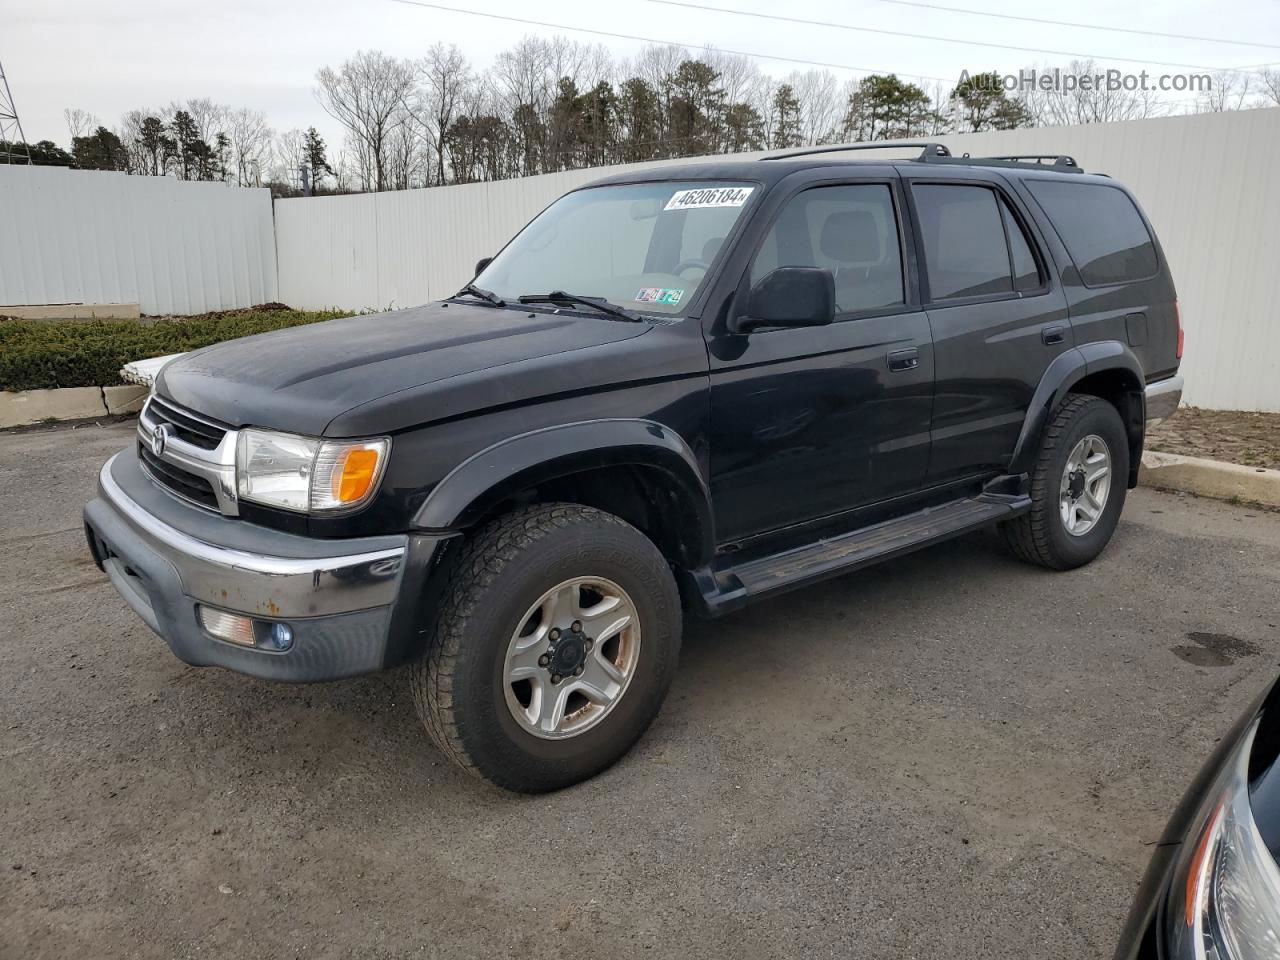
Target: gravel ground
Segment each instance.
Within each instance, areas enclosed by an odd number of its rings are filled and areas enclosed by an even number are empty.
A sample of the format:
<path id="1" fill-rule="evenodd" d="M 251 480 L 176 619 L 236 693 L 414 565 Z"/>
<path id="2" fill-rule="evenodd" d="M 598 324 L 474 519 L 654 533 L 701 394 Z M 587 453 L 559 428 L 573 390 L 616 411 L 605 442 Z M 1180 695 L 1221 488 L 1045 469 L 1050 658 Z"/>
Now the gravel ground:
<path id="1" fill-rule="evenodd" d="M 1112 548 L 1089 569 L 1050 575 L 1008 559 L 989 535 L 974 536 L 688 629 L 681 671 L 663 713 L 640 745 L 614 769 L 585 785 L 538 799 L 501 794 L 452 769 L 428 744 L 410 705 L 403 672 L 320 686 L 285 687 L 182 664 L 131 614 L 87 558 L 78 514 L 101 461 L 130 440 L 128 424 L 0 435 L 0 482 L 7 494 L 0 529 L 0 883 L 0 957 L 684 957 L 828 957 L 1067 958 L 1108 957 L 1155 837 L 1195 768 L 1280 663 L 1280 517 L 1198 499 L 1134 491 Z"/>
<path id="2" fill-rule="evenodd" d="M 1148 448 L 1164 452 L 1211 459 L 1250 466 L 1280 469 L 1280 413 L 1208 410 L 1192 407 L 1179 408 L 1176 414 L 1150 431 L 1147 440 Z"/>

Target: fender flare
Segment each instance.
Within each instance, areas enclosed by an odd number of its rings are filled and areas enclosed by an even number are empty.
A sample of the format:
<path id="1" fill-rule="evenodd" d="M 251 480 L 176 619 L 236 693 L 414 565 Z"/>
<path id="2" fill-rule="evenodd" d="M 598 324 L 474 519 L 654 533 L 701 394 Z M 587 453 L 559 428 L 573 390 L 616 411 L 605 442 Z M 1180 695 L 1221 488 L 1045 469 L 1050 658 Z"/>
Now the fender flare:
<path id="1" fill-rule="evenodd" d="M 1141 391 L 1144 378 L 1141 366 L 1129 347 L 1119 341 L 1109 340 L 1086 343 L 1062 352 L 1049 364 L 1037 387 L 1027 411 L 1017 444 L 1010 461 L 1009 472 L 1013 474 L 1027 473 L 1031 469 L 1039 447 L 1040 438 L 1051 416 L 1075 385 L 1089 375 L 1109 370 L 1122 370 L 1132 375 L 1139 399 L 1136 423 L 1125 424 L 1132 443 L 1140 453 L 1145 421 L 1145 398 Z M 1136 478 L 1137 462 L 1131 464 L 1131 474 Z"/>
<path id="2" fill-rule="evenodd" d="M 419 530 L 454 531 L 472 525 L 484 516 L 486 510 L 510 495 L 526 487 L 595 468 L 626 465 L 658 469 L 670 478 L 678 499 L 696 523 L 697 546 L 689 560 L 695 564 L 707 562 L 714 554 L 714 530 L 710 491 L 693 450 L 679 434 L 667 426 L 645 419 L 601 419 L 556 425 L 507 438 L 476 453 L 455 467 L 434 487 L 413 517 L 412 525 Z"/>

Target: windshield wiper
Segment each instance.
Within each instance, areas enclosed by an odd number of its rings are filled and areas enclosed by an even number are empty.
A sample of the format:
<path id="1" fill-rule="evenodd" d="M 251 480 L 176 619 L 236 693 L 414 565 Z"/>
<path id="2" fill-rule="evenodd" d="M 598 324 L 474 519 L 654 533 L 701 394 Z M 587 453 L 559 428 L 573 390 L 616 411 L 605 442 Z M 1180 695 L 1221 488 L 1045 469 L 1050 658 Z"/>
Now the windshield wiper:
<path id="1" fill-rule="evenodd" d="M 520 303 L 554 303 L 574 304 L 592 307 L 602 312 L 630 322 L 644 322 L 638 315 L 624 308 L 611 303 L 603 298 L 592 298 L 569 293 L 562 290 L 556 290 L 543 294 L 527 294 L 517 297 Z"/>
<path id="2" fill-rule="evenodd" d="M 450 299 L 455 299 L 466 295 L 470 295 L 478 298 L 495 306 L 500 307 L 506 306 L 506 301 L 491 291 L 478 287 L 473 283 L 469 282 Z"/>

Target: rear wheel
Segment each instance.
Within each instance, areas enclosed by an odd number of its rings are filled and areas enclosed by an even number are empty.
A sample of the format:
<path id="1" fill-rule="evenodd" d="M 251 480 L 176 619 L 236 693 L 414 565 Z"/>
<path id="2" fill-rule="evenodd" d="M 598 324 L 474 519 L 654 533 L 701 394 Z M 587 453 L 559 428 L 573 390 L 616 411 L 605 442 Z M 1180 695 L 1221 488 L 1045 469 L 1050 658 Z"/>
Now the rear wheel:
<path id="1" fill-rule="evenodd" d="M 1106 547 L 1118 523 L 1126 495 L 1129 466 L 1129 446 L 1123 422 L 1115 407 L 1099 397 L 1072 394 L 1056 413 L 1044 433 L 1038 458 L 1030 478 L 1032 510 L 1000 526 L 1008 546 L 1021 559 L 1053 569 L 1070 569 L 1092 561 Z"/>
<path id="2" fill-rule="evenodd" d="M 678 591 L 664 556 L 641 532 L 613 515 L 569 503 L 520 508 L 486 526 L 462 549 L 437 616 L 429 628 L 428 653 L 413 669 L 412 684 L 417 709 L 437 747 L 466 770 L 508 789 L 530 793 L 555 789 L 580 781 L 609 766 L 631 747 L 657 714 L 674 674 L 680 641 L 681 617 Z"/>

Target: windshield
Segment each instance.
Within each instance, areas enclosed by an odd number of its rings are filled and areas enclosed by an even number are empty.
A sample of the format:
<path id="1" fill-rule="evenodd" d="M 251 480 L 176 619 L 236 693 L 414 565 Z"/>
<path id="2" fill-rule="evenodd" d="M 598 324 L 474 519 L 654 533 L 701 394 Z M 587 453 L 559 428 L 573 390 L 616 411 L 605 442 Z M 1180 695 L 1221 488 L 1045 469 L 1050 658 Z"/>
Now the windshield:
<path id="1" fill-rule="evenodd" d="M 598 187 L 573 192 L 556 201 L 528 226 L 478 275 L 473 283 L 509 301 L 525 295 L 562 291 L 585 297 L 602 298 L 620 306 L 644 313 L 678 314 L 684 312 L 707 275 L 711 263 L 758 188 L 739 182 L 667 182 Z"/>

